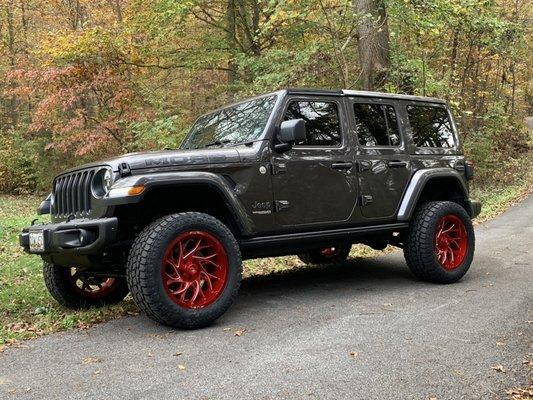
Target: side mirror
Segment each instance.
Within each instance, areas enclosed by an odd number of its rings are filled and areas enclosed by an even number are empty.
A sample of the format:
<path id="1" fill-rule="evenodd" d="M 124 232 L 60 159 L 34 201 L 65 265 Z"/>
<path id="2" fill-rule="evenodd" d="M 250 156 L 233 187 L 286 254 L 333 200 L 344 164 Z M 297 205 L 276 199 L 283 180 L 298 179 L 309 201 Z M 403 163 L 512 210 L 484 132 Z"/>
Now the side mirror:
<path id="1" fill-rule="evenodd" d="M 294 120 L 283 121 L 281 124 L 278 136 L 278 138 L 282 143 L 276 145 L 275 149 L 279 151 L 286 151 L 290 149 L 294 143 L 300 142 L 305 140 L 306 136 L 305 121 L 302 119 L 292 119 Z"/>

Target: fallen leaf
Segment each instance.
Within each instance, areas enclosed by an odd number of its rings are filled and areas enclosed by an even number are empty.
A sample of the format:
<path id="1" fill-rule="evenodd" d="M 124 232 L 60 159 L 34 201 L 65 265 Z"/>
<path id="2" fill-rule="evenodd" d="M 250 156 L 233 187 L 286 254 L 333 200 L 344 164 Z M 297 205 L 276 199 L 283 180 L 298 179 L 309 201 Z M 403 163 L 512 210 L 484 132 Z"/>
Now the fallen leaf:
<path id="1" fill-rule="evenodd" d="M 184 353 L 180 352 L 177 352 L 173 354 L 173 356 L 177 356 L 176 357 L 181 355 Z"/>
<path id="2" fill-rule="evenodd" d="M 186 370 L 186 366 L 184 365 L 180 364 L 179 363 L 178 368 L 183 371 Z"/>
<path id="3" fill-rule="evenodd" d="M 85 357 L 82 361 L 82 365 L 86 365 L 94 363 L 98 363 L 102 361 L 100 358 L 96 357 Z"/>
<path id="4" fill-rule="evenodd" d="M 354 358 L 358 356 L 358 352 L 353 351 L 348 354 L 353 357 L 354 357 Z"/>
<path id="5" fill-rule="evenodd" d="M 153 357 L 154 356 L 153 353 L 150 352 L 146 355 L 149 357 Z"/>
<path id="6" fill-rule="evenodd" d="M 496 345 L 502 347 L 500 346 L 505 346 L 505 342 L 497 342 Z"/>
<path id="7" fill-rule="evenodd" d="M 98 375 L 102 372 L 99 370 L 95 371 L 94 370 L 93 375 Z"/>
<path id="8" fill-rule="evenodd" d="M 237 330 L 234 332 L 234 336 L 238 336 L 238 337 L 242 336 L 247 332 L 246 328 L 242 328 L 242 329 Z"/>
<path id="9" fill-rule="evenodd" d="M 502 365 L 493 365 L 492 367 L 491 365 L 491 369 L 492 369 L 498 372 L 505 373 L 506 373 L 506 371 Z"/>

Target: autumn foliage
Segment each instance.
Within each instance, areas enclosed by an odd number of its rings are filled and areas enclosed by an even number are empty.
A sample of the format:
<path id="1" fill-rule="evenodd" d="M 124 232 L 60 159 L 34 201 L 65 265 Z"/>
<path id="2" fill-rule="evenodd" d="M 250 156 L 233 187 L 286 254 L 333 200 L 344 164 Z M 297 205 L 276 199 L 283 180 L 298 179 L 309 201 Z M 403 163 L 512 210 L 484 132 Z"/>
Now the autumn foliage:
<path id="1" fill-rule="evenodd" d="M 530 151 L 530 139 L 521 120 L 531 113 L 531 33 L 527 25 L 531 12 L 528 1 L 416 0 L 217 0 L 0 0 L 0 191 L 47 190 L 54 174 L 72 165 L 124 152 L 178 146 L 191 120 L 207 110 L 245 96 L 289 86 L 367 89 L 445 97 L 456 113 L 468 154 L 478 163 L 478 182 L 507 182 L 510 177 L 501 171 L 514 171 Z M 494 173 L 494 164 L 510 166 Z"/>

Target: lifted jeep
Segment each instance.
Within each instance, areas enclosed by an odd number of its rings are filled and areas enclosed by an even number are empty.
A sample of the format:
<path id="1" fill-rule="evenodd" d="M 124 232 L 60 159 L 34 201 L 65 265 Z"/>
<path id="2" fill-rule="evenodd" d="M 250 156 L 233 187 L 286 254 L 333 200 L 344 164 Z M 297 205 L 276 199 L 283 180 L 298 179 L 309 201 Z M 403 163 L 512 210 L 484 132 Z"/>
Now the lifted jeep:
<path id="1" fill-rule="evenodd" d="M 198 328 L 212 323 L 229 308 L 238 293 L 242 272 L 242 259 L 297 254 L 305 263 L 343 263 L 353 243 L 362 243 L 381 250 L 389 244 L 403 248 L 407 264 L 417 278 L 438 283 L 453 283 L 468 271 L 474 254 L 474 231 L 470 220 L 480 214 L 481 204 L 469 199 L 468 181 L 473 177 L 473 166 L 465 160 L 451 113 L 445 102 L 434 98 L 345 90 L 287 89 L 249 99 L 200 117 L 178 150 L 136 153 L 71 169 L 54 178 L 52 193 L 40 205 L 39 214 L 51 214 L 51 224 L 35 224 L 23 230 L 19 241 L 27 252 L 41 255 L 44 261 L 44 280 L 52 296 L 65 307 L 77 308 L 120 302 L 129 291 L 142 311 L 159 323 L 182 328 Z"/>

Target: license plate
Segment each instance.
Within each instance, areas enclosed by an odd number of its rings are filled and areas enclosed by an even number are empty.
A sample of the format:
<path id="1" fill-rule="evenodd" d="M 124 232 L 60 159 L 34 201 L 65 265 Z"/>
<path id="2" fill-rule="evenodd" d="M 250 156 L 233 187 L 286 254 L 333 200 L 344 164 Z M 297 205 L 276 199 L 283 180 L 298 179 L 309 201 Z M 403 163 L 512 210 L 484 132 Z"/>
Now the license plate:
<path id="1" fill-rule="evenodd" d="M 30 251 L 33 252 L 44 252 L 45 248 L 44 237 L 43 231 L 39 231 L 37 232 L 30 232 L 29 237 Z"/>

